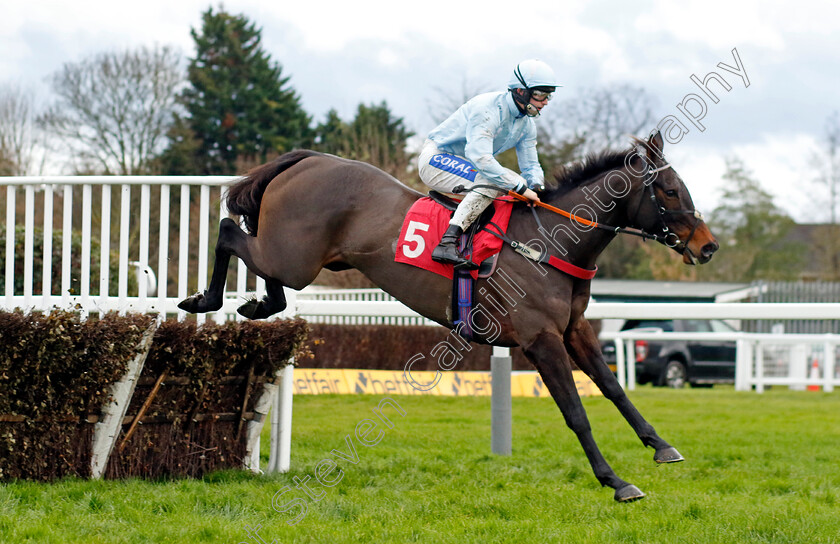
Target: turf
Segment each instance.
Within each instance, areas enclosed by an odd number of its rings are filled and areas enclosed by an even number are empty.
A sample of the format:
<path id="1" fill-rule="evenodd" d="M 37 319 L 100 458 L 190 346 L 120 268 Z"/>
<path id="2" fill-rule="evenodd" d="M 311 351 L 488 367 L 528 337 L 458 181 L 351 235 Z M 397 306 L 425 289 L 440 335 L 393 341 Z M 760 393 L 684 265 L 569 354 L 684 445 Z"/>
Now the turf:
<path id="1" fill-rule="evenodd" d="M 77 543 L 261 542 L 244 528 L 259 526 L 258 533 L 264 543 L 355 543 L 359 542 L 498 543 L 560 542 L 565 543 L 840 543 L 840 395 L 774 389 L 761 395 L 724 388 L 673 391 L 644 387 L 630 394 L 639 411 L 688 459 L 683 463 L 658 467 L 611 404 L 601 397 L 584 400 L 599 447 L 618 474 L 648 493 L 644 500 L 628 504 L 614 503 L 611 490 L 598 486 L 578 443 L 550 399 L 514 398 L 513 456 L 490 455 L 490 398 L 394 397 L 405 412 L 404 418 L 385 408 L 394 425 L 376 445 L 364 446 L 352 437 L 358 458 L 356 465 L 331 454 L 333 448 L 353 457 L 345 441 L 382 398 L 375 396 L 299 396 L 294 403 L 293 471 L 285 475 L 253 476 L 241 471 L 216 472 L 201 480 L 157 481 L 64 481 L 52 484 L 16 482 L 0 486 L 0 542 Z M 314 480 L 316 465 L 323 459 L 336 459 L 343 478 L 330 488 Z M 272 498 L 286 485 L 290 490 L 275 502 L 279 508 L 296 498 L 308 508 L 296 525 L 288 524 L 301 509 L 279 512 L 272 508 Z M 306 476 L 316 502 L 294 486 Z M 263 435 L 263 456 L 268 452 L 268 428 Z"/>

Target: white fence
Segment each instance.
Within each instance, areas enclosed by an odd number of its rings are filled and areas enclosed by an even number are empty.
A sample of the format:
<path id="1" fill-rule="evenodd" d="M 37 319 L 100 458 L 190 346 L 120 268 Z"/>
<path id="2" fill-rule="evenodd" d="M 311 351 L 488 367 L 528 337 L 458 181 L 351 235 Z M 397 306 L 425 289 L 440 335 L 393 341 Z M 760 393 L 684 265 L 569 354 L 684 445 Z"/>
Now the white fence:
<path id="1" fill-rule="evenodd" d="M 221 195 L 230 177 L 199 177 L 74 176 L 0 178 L 0 185 L 6 185 L 5 195 L 0 190 L 0 202 L 5 201 L 6 230 L 3 293 L 0 303 L 6 309 L 18 307 L 27 309 L 76 308 L 85 313 L 109 311 L 157 312 L 184 318 L 184 314 L 175 305 L 193 291 L 206 288 L 219 218 L 228 215 Z M 653 304 L 592 303 L 586 315 L 590 318 L 700 318 L 785 320 L 794 319 L 840 319 L 840 304 L 829 303 L 711 304 Z M 298 314 L 313 322 L 344 323 L 433 324 L 378 289 L 356 290 L 319 290 L 309 288 L 299 293 L 286 290 L 290 308 L 283 315 Z M 739 334 L 734 340 L 739 342 L 737 388 L 762 390 L 767 385 L 801 386 L 813 383 L 790 371 L 785 377 L 766 371 L 766 352 L 781 344 L 821 344 L 825 352 L 821 385 L 827 390 L 838 384 L 833 372 L 835 347 L 839 342 L 835 336 L 794 335 L 774 336 Z M 207 318 L 222 321 L 236 317 L 235 310 L 247 297 L 263 295 L 264 281 L 249 274 L 241 261 L 236 260 L 236 271 L 228 276 L 228 289 L 221 312 L 198 316 L 199 322 Z M 60 265 L 54 268 L 53 259 L 53 234 L 61 231 Z M 151 281 L 139 281 L 135 292 L 129 292 L 129 278 L 135 269 Z M 634 388 L 633 365 L 625 365 L 619 379 Z M 17 227 L 23 230 L 23 255 L 16 255 L 16 237 L 8 234 Z M 638 333 L 622 333 L 622 356 Z M 112 251 L 116 251 L 116 289 L 112 285 Z M 40 283 L 36 286 L 36 258 L 40 259 Z M 37 252 L 35 240 L 39 229 L 43 243 Z M 112 202 L 112 191 L 118 191 L 120 203 Z M 81 235 L 76 247 L 73 242 L 73 231 Z M 79 290 L 70 292 L 75 280 Z M 18 193 L 23 192 L 23 203 L 18 201 Z M 18 279 L 23 287 L 14 289 Z"/>
<path id="2" fill-rule="evenodd" d="M 6 185 L 5 194 L 0 194 L 0 201 L 5 201 L 5 250 L 3 307 L 49 310 L 53 307 L 76 308 L 85 313 L 111 311 L 150 311 L 176 315 L 182 320 L 185 314 L 177 309 L 176 304 L 194 291 L 206 289 L 212 249 L 220 218 L 228 215 L 221 194 L 231 177 L 66 176 L 62 177 L 0 177 L 0 185 Z M 253 276 L 240 261 L 236 272 L 228 277 L 231 289 L 220 312 L 208 315 L 219 322 L 235 315 L 235 310 L 251 292 L 263 293 L 265 282 Z M 15 255 L 15 227 L 23 229 L 23 255 Z M 130 277 L 136 269 L 141 277 L 135 292 L 129 292 Z M 60 264 L 54 266 L 52 255 L 56 249 L 61 256 Z M 36 233 L 44 241 L 37 252 L 35 245 Z M 60 231 L 60 248 L 54 247 L 53 238 Z M 112 284 L 112 269 L 117 266 L 116 288 Z M 16 260 L 22 263 L 22 271 L 15 272 Z M 38 284 L 34 281 L 37 271 L 42 276 Z M 114 190 L 120 202 L 111 202 Z M 74 244 L 74 233 L 80 233 L 80 240 Z M 41 261 L 39 269 L 35 268 L 36 259 Z M 17 199 L 23 192 L 22 206 Z M 23 287 L 15 288 L 16 280 Z M 177 208 L 170 205 L 177 200 Z"/>
<path id="3" fill-rule="evenodd" d="M 798 389 L 804 389 L 809 386 L 817 386 L 828 392 L 834 391 L 834 386 L 840 386 L 840 368 L 836 363 L 837 347 L 840 343 L 840 335 L 830 334 L 815 335 L 803 334 L 771 334 L 735 332 L 731 333 L 694 333 L 625 331 L 618 333 L 602 333 L 601 340 L 614 340 L 616 348 L 616 372 L 621 386 L 633 390 L 636 384 L 635 361 L 635 340 L 660 341 L 731 341 L 736 343 L 735 390 L 755 390 L 760 393 L 768 386 L 778 385 Z M 815 377 L 813 362 L 817 363 L 817 374 Z"/>

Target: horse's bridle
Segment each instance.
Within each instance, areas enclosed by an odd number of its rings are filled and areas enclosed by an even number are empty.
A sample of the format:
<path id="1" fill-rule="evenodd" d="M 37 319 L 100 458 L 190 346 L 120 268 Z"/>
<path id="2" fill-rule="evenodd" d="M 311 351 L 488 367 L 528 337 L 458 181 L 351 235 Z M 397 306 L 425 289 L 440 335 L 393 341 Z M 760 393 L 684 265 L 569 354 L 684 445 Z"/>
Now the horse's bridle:
<path id="1" fill-rule="evenodd" d="M 671 167 L 670 163 L 665 163 L 662 167 L 654 168 L 643 156 L 639 154 L 646 166 L 645 176 L 643 182 L 648 191 L 650 200 L 658 213 L 660 235 L 649 235 L 654 239 L 681 254 L 687 251 L 690 259 L 696 263 L 695 255 L 688 249 L 688 245 L 692 239 L 700 222 L 704 221 L 703 215 L 695 209 L 685 209 L 669 210 L 664 208 L 659 202 L 656 197 L 653 185 L 657 174 Z M 681 240 L 678 235 L 669 228 L 666 221 L 666 216 L 682 214 L 690 214 L 698 220 L 694 224 L 686 240 Z M 640 199 L 633 222 L 638 216 L 643 199 Z M 644 233 L 644 229 L 638 229 Z"/>

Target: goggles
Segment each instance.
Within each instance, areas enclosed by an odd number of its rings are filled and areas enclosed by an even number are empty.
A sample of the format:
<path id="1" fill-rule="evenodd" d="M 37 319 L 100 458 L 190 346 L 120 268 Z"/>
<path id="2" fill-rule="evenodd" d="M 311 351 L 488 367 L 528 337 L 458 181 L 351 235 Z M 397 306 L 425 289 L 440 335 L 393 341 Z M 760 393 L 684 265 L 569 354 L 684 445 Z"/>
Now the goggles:
<path id="1" fill-rule="evenodd" d="M 533 89 L 535 90 L 531 90 L 531 98 L 539 102 L 548 100 L 552 100 L 553 92 L 549 92 L 541 90 Z"/>

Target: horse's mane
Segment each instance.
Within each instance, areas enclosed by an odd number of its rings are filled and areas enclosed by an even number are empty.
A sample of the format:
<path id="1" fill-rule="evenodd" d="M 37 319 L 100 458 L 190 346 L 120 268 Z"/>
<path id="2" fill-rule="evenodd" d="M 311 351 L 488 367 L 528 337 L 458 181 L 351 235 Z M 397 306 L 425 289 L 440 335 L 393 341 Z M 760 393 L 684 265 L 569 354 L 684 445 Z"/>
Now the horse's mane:
<path id="1" fill-rule="evenodd" d="M 554 173 L 556 184 L 545 191 L 541 197 L 548 200 L 566 193 L 595 179 L 604 172 L 624 166 L 627 154 L 633 150 L 606 150 L 598 153 L 590 153 L 582 160 L 571 163 L 558 168 Z"/>

